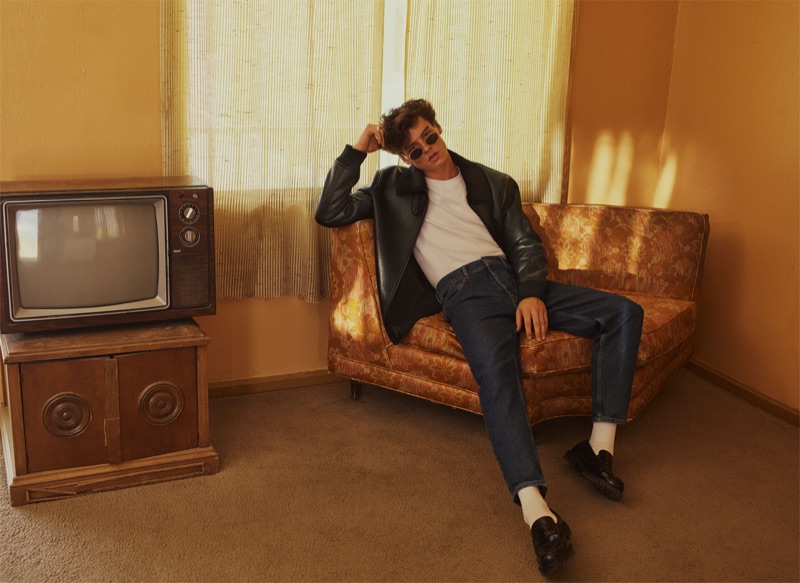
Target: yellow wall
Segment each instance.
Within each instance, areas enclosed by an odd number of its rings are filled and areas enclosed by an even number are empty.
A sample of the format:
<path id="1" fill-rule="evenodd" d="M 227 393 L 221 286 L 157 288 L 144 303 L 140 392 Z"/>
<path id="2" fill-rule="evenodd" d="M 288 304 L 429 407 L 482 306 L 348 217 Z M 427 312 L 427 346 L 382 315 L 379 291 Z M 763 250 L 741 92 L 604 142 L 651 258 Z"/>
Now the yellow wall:
<path id="1" fill-rule="evenodd" d="M 296 297 L 268 300 L 254 299 L 218 301 L 217 315 L 195 319 L 213 340 L 209 348 L 209 380 L 214 381 L 236 381 L 299 373 L 325 371 L 327 364 L 328 301 L 315 304 L 308 303 Z"/>
<path id="2" fill-rule="evenodd" d="M 79 177 L 83 178 L 161 175 L 159 28 L 159 6 L 157 1 L 96 1 L 92 2 L 3 0 L 0 4 L 0 179 L 11 180 Z"/>
<path id="3" fill-rule="evenodd" d="M 579 23 L 572 108 L 574 132 L 570 202 L 600 202 L 692 210 L 710 214 L 711 229 L 694 361 L 795 410 L 800 406 L 800 315 L 798 311 L 798 227 L 800 188 L 798 181 L 798 87 L 798 25 L 800 18 L 798 2 L 766 1 L 709 2 L 701 1 L 642 2 L 593 0 L 580 2 Z"/>
<path id="4" fill-rule="evenodd" d="M 697 361 L 790 407 L 798 408 L 798 109 L 798 4 L 794 2 L 734 2 L 581 0 L 573 88 L 573 150 L 570 200 L 680 208 L 710 213 L 712 228 L 698 334 Z M 0 0 L 0 179 L 135 176 L 161 174 L 159 43 L 159 0 Z M 307 304 L 293 297 L 279 300 L 219 301 L 217 316 L 198 319 L 211 336 L 209 380 L 228 381 L 325 369 L 327 303 Z"/>
<path id="5" fill-rule="evenodd" d="M 651 2 L 579 1 L 576 45 L 573 66 L 571 113 L 572 119 L 572 153 L 569 200 L 573 202 L 652 206 L 651 196 L 658 181 L 660 151 L 668 100 L 678 1 Z"/>
<path id="6" fill-rule="evenodd" d="M 695 359 L 797 410 L 800 405 L 800 372 L 799 253 L 800 181 L 798 177 L 800 122 L 800 73 L 798 69 L 800 6 L 797 2 L 683 2 L 680 8 L 669 103 L 666 120 L 664 160 L 674 159 L 676 177 L 669 205 L 710 213 L 711 235 L 707 258 Z"/>

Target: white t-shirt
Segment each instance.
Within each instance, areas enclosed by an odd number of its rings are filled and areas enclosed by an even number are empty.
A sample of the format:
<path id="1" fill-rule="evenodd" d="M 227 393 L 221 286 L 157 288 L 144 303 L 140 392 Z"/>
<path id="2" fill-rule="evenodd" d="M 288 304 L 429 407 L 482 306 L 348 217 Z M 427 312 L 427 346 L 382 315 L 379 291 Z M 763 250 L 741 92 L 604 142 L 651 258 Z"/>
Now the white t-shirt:
<path id="1" fill-rule="evenodd" d="M 466 185 L 460 172 L 456 177 L 446 180 L 434 180 L 426 177 L 429 200 L 425 218 L 414 247 L 414 255 L 430 283 L 435 287 L 442 277 L 468 263 L 486 256 L 506 256 L 494 240 L 481 220 L 468 204 Z"/>

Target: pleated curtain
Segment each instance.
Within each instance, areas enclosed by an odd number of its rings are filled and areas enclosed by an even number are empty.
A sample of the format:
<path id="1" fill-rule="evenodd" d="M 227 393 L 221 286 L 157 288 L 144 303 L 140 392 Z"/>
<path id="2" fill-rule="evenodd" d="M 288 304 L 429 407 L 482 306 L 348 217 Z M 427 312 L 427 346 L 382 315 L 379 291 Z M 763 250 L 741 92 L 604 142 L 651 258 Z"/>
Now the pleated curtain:
<path id="1" fill-rule="evenodd" d="M 568 152 L 567 111 L 574 4 L 572 0 L 416 0 L 409 3 L 408 33 L 405 80 L 408 97 L 425 97 L 434 103 L 449 147 L 464 156 L 509 174 L 519 183 L 523 201 L 558 202 L 565 198 Z"/>
<path id="2" fill-rule="evenodd" d="M 345 144 L 353 142 L 367 123 L 377 121 L 381 113 L 384 0 L 162 0 L 162 133 L 164 172 L 168 175 L 194 175 L 214 188 L 217 256 L 217 293 L 220 298 L 271 298 L 296 295 L 310 302 L 328 296 L 329 231 L 316 225 L 312 217 L 328 169 Z M 573 0 L 407 0 L 405 95 L 397 95 L 396 106 L 409 97 L 426 97 L 434 103 L 450 147 L 465 156 L 514 175 L 528 200 L 560 201 L 567 164 L 567 107 Z M 370 156 L 362 167 L 362 182 L 368 182 L 378 165 L 378 156 Z"/>

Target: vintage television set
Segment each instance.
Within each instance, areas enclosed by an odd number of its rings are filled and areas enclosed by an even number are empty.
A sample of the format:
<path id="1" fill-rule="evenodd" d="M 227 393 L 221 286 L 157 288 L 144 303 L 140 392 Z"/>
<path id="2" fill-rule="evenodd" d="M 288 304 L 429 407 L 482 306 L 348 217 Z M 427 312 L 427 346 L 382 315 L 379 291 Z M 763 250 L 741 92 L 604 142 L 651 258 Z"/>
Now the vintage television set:
<path id="1" fill-rule="evenodd" d="M 161 177 L 123 180 L 0 182 L 0 240 L 4 244 L 0 258 L 0 329 L 1 333 L 32 332 L 175 319 L 216 313 L 213 190 L 194 177 Z"/>

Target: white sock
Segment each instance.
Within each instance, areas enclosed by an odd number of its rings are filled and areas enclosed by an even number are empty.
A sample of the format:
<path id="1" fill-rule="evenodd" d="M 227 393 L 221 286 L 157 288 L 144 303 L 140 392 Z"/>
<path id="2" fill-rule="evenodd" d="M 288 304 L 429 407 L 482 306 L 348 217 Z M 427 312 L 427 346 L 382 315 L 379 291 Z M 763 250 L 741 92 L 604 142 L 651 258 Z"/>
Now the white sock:
<path id="1" fill-rule="evenodd" d="M 545 501 L 538 487 L 536 486 L 529 486 L 521 489 L 518 494 L 521 505 L 524 519 L 529 528 L 531 527 L 536 520 L 544 516 L 549 516 L 556 520 L 556 518 Z"/>
<path id="2" fill-rule="evenodd" d="M 614 455 L 614 447 L 617 424 L 606 422 L 594 422 L 592 428 L 592 432 L 588 442 L 596 455 L 602 450 L 605 450 Z"/>

